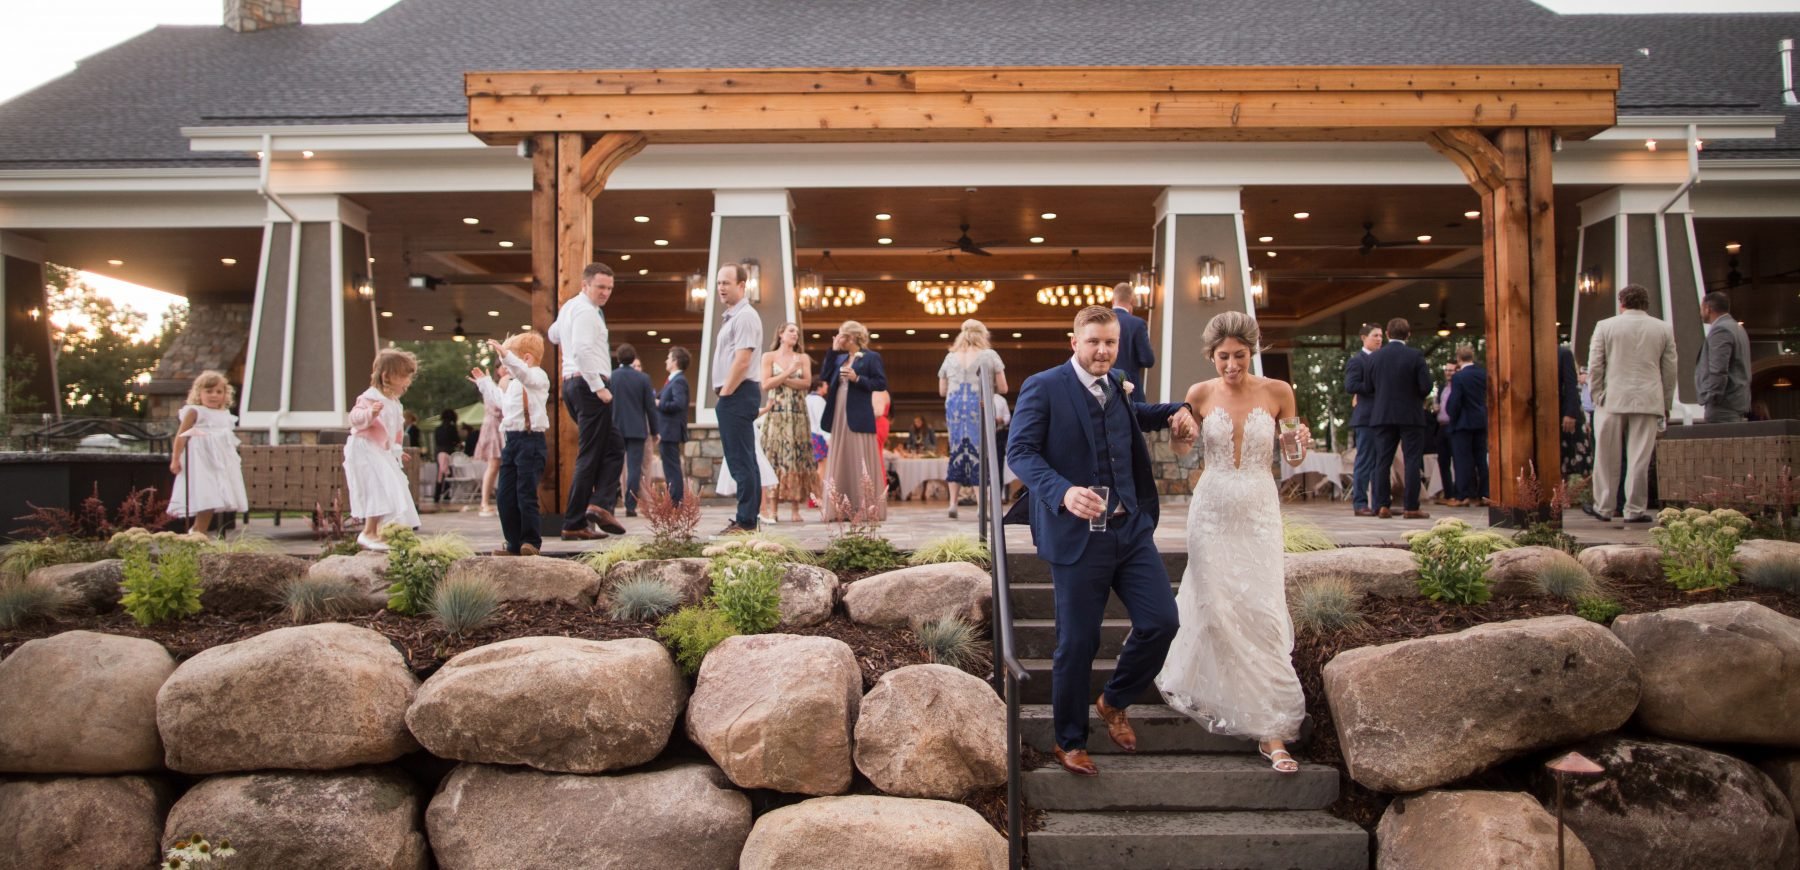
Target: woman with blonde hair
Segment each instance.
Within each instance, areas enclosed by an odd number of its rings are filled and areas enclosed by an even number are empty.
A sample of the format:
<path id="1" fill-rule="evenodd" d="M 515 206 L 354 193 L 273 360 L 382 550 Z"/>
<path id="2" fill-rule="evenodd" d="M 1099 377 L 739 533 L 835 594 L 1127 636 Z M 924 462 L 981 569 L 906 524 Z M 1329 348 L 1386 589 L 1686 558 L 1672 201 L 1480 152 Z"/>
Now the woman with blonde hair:
<path id="1" fill-rule="evenodd" d="M 857 321 L 845 321 L 833 339 L 832 350 L 826 353 L 822 367 L 828 386 L 825 428 L 832 436 L 824 477 L 824 512 L 826 521 L 884 520 L 886 516 L 886 475 L 882 446 L 877 440 L 877 422 L 873 396 L 886 391 L 887 383 L 880 355 L 868 349 L 870 332 Z"/>
<path id="2" fill-rule="evenodd" d="M 990 345 L 989 331 L 980 320 L 970 319 L 964 321 L 938 372 L 939 393 L 946 401 L 946 420 L 950 450 L 947 476 L 950 492 L 949 518 L 957 518 L 962 486 L 976 487 L 980 482 L 979 458 L 981 385 L 982 376 L 991 377 L 994 393 L 1003 395 L 1008 389 L 1003 363 Z"/>
<path id="3" fill-rule="evenodd" d="M 782 501 L 792 502 L 791 522 L 801 522 L 800 509 L 810 494 L 816 470 L 809 417 L 805 401 L 806 391 L 812 380 L 811 361 L 804 351 L 799 325 L 789 322 L 780 327 L 770 348 L 761 358 L 761 382 L 765 398 L 761 437 L 761 446 L 776 477 L 770 514 L 778 514 Z"/>

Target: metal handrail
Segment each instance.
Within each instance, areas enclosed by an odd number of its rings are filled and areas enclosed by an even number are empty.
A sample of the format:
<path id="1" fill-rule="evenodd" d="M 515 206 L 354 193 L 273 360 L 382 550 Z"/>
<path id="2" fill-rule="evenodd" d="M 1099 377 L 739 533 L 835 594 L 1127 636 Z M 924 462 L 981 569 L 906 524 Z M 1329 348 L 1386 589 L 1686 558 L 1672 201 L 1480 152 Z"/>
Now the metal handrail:
<path id="1" fill-rule="evenodd" d="M 1013 628 L 1002 505 L 1004 486 L 1000 462 L 1002 447 L 996 444 L 996 422 L 994 418 L 994 379 L 997 372 L 984 362 L 978 369 L 980 388 L 981 485 L 978 509 L 989 546 L 993 602 L 992 624 L 994 673 L 991 682 L 1007 704 L 1007 798 L 1009 866 L 1014 870 L 1022 867 L 1023 845 L 1021 788 L 1020 682 L 1030 677 L 1016 656 Z"/>

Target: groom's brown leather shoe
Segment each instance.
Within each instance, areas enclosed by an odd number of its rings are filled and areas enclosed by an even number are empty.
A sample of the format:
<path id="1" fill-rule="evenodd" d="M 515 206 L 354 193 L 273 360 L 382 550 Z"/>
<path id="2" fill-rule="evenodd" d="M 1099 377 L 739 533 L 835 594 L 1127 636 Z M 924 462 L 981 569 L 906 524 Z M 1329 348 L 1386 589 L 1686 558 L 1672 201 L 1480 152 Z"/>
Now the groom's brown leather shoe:
<path id="1" fill-rule="evenodd" d="M 1079 749 L 1065 750 L 1060 747 L 1053 747 L 1053 755 L 1062 767 L 1069 772 L 1081 776 L 1099 776 L 1099 770 L 1093 762 L 1085 749 Z"/>
<path id="2" fill-rule="evenodd" d="M 1136 751 L 1137 747 L 1135 732 L 1128 720 L 1126 712 L 1109 705 L 1102 694 L 1096 702 L 1096 708 L 1100 717 L 1106 725 L 1111 739 L 1122 750 L 1129 753 Z"/>

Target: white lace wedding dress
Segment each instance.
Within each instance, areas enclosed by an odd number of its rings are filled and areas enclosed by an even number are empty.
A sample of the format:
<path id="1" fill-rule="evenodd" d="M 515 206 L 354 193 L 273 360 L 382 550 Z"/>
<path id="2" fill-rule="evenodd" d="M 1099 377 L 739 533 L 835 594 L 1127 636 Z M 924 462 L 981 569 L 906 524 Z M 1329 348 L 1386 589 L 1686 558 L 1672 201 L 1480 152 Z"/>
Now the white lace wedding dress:
<path id="1" fill-rule="evenodd" d="M 1240 459 L 1234 459 L 1234 422 L 1230 414 L 1217 408 L 1203 420 L 1202 430 L 1205 470 L 1192 497 L 1188 525 L 1188 564 L 1177 597 L 1180 628 L 1155 683 L 1167 704 L 1218 733 L 1265 740 L 1294 740 L 1305 712 L 1302 690 L 1291 659 L 1295 636 L 1285 600 L 1283 531 L 1276 483 L 1271 470 L 1275 445 L 1275 420 L 1259 407 L 1245 416 Z"/>

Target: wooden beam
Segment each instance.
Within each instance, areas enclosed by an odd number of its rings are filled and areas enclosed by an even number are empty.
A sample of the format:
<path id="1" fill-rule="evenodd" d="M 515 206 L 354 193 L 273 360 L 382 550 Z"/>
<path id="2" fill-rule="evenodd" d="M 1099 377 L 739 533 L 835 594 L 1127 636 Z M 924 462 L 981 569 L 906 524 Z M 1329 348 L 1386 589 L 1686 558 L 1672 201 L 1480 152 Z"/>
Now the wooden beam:
<path id="1" fill-rule="evenodd" d="M 1554 223 L 1553 157 L 1555 136 L 1547 129 L 1533 128 L 1525 131 L 1530 223 L 1531 270 L 1529 300 L 1532 333 L 1530 352 L 1534 369 L 1534 399 L 1532 406 L 1535 442 L 1535 468 L 1546 499 L 1555 483 L 1561 480 L 1561 446 L 1558 359 L 1556 242 Z"/>
<path id="2" fill-rule="evenodd" d="M 1490 193 L 1505 185 L 1500 151 L 1479 131 L 1463 128 L 1451 128 L 1433 131 L 1424 139 L 1428 144 L 1455 164 L 1478 194 Z"/>
<path id="3" fill-rule="evenodd" d="M 532 135 L 532 212 L 531 245 L 532 278 L 529 317 L 532 330 L 542 336 L 546 334 L 558 308 L 557 136 L 550 134 Z M 539 484 L 540 509 L 545 515 L 560 514 L 563 507 L 564 488 L 558 449 L 562 437 L 560 392 L 555 387 L 558 381 L 559 359 L 558 348 L 545 340 L 545 357 L 540 364 L 551 378 L 553 384 L 545 410 L 552 422 L 547 434 L 547 466 Z"/>
<path id="4" fill-rule="evenodd" d="M 612 172 L 620 164 L 642 150 L 647 144 L 645 137 L 638 133 L 609 132 L 604 134 L 582 154 L 579 167 L 579 178 L 581 189 L 590 202 L 599 196 Z"/>

